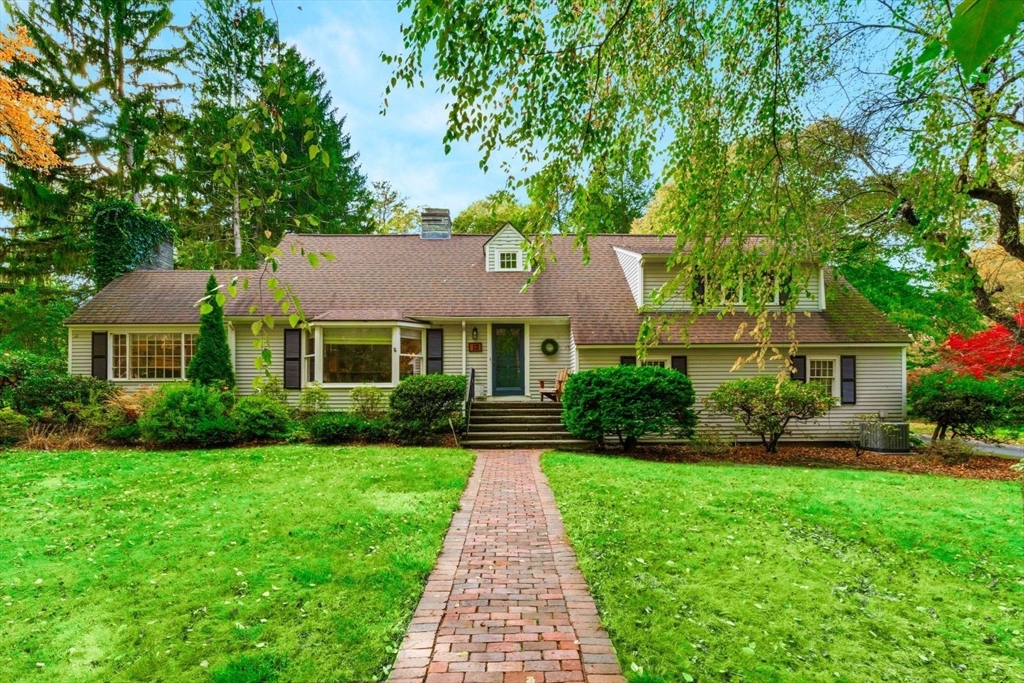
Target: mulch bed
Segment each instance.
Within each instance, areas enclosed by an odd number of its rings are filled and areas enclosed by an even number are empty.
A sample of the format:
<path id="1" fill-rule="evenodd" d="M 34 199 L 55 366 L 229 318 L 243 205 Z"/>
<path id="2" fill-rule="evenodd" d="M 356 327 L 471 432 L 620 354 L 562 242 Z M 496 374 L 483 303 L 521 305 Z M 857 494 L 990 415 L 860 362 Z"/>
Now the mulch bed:
<path id="1" fill-rule="evenodd" d="M 630 456 L 640 459 L 664 462 L 697 463 L 711 463 L 726 462 L 744 464 L 857 469 L 939 475 L 970 479 L 1011 481 L 1017 479 L 1018 474 L 1009 468 L 1017 461 L 987 456 L 977 456 L 962 464 L 946 464 L 937 457 L 921 453 L 899 454 L 884 454 L 863 452 L 858 457 L 854 448 L 845 448 L 797 446 L 780 446 L 778 453 L 768 454 L 759 446 L 734 446 L 715 456 L 701 456 L 685 446 L 653 445 L 638 447 Z"/>

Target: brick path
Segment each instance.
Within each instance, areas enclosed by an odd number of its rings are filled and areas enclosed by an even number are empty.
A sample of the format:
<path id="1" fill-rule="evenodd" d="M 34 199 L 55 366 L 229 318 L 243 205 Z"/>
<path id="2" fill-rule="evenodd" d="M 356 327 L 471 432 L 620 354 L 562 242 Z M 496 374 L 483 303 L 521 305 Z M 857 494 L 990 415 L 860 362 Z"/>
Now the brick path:
<path id="1" fill-rule="evenodd" d="M 602 626 L 585 581 L 578 569 L 550 488 L 539 466 L 539 451 L 481 451 L 442 549 L 389 678 L 392 683 L 554 683 L 563 682 L 624 683 L 614 650 Z"/>

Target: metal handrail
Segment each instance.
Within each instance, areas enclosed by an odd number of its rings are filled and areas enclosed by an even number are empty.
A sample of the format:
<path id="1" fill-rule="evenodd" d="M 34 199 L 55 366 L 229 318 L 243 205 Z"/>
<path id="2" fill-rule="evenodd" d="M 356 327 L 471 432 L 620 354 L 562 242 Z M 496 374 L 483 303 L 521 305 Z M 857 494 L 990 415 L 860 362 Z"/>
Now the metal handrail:
<path id="1" fill-rule="evenodd" d="M 466 423 L 468 426 L 469 417 L 472 404 L 475 397 L 475 369 L 470 367 L 467 377 L 467 383 L 464 410 L 464 416 L 466 419 Z"/>

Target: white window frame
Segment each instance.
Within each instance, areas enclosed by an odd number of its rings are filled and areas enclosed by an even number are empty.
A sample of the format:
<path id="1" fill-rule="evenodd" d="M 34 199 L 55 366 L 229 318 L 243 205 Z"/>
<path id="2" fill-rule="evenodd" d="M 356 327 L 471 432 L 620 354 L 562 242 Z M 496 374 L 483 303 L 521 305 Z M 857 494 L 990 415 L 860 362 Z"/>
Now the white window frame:
<path id="1" fill-rule="evenodd" d="M 502 250 L 497 252 L 497 269 L 500 271 L 517 271 L 522 270 L 522 255 L 521 251 L 515 250 Z M 504 266 L 502 263 L 502 258 L 506 256 L 510 256 L 514 257 L 515 265 L 511 267 Z"/>
<path id="2" fill-rule="evenodd" d="M 807 383 L 813 383 L 814 381 L 811 374 L 812 362 L 817 361 L 828 361 L 832 363 L 833 372 L 831 392 L 831 396 L 841 399 L 840 390 L 840 358 L 837 356 L 822 356 L 807 356 L 806 361 L 807 365 L 806 374 L 806 379 Z"/>
<path id="3" fill-rule="evenodd" d="M 107 377 L 114 382 L 137 383 L 170 382 L 183 381 L 188 380 L 187 373 L 188 362 L 185 357 L 185 350 L 186 346 L 185 335 L 195 336 L 194 344 L 197 348 L 199 331 L 139 331 L 135 332 L 120 330 L 108 332 Z M 132 337 L 138 335 L 173 335 L 178 333 L 180 340 L 182 377 L 172 378 L 132 378 Z M 114 339 L 117 335 L 126 337 L 125 360 L 125 377 L 114 377 Z"/>
<path id="4" fill-rule="evenodd" d="M 401 329 L 421 329 L 421 361 L 418 374 L 426 374 L 426 326 L 416 325 L 374 324 L 370 322 L 362 322 L 357 324 L 345 323 L 334 324 L 330 323 L 318 324 L 315 328 L 315 359 L 314 364 L 317 369 L 316 373 L 319 377 L 319 381 L 324 388 L 347 389 L 363 386 L 372 386 L 382 388 L 394 388 L 400 381 Z M 336 329 L 364 329 L 373 328 L 387 329 L 391 331 L 392 363 L 391 382 L 324 382 L 325 366 L 325 347 L 328 342 L 329 331 Z"/>
<path id="5" fill-rule="evenodd" d="M 666 368 L 666 359 L 661 359 L 648 358 L 638 363 L 639 366 L 644 367 L 657 367 Z"/>

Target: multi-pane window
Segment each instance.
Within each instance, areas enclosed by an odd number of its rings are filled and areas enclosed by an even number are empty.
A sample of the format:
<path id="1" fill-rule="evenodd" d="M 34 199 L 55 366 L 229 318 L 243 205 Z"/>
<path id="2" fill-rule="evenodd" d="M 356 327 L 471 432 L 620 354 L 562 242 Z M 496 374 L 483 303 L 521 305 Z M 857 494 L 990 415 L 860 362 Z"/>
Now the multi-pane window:
<path id="1" fill-rule="evenodd" d="M 392 383 L 392 328 L 343 328 L 325 329 L 323 335 L 323 380 L 324 384 L 339 383 Z"/>
<path id="2" fill-rule="evenodd" d="M 193 333 L 161 333 L 131 334 L 120 333 L 111 335 L 112 354 L 111 363 L 111 376 L 115 379 L 150 380 L 184 379 L 187 371 L 187 367 L 195 351 L 198 335 Z"/>
<path id="3" fill-rule="evenodd" d="M 642 366 L 649 367 L 660 367 L 665 368 L 665 360 L 645 360 L 642 362 Z"/>
<path id="4" fill-rule="evenodd" d="M 310 330 L 306 332 L 306 341 L 304 353 L 304 357 L 306 365 L 306 382 L 313 382 L 315 379 L 315 351 L 316 341 L 314 332 Z"/>
<path id="5" fill-rule="evenodd" d="M 423 361 L 423 353 L 422 332 L 418 329 L 403 329 L 401 331 L 401 340 L 399 370 L 400 380 L 412 375 L 421 374 L 421 368 Z"/>
<path id="6" fill-rule="evenodd" d="M 519 270 L 519 252 L 512 252 L 499 252 L 498 256 L 499 258 L 499 270 Z"/>
<path id="7" fill-rule="evenodd" d="M 808 383 L 816 383 L 825 386 L 830 396 L 835 394 L 835 367 L 836 363 L 834 359 L 809 359 L 807 379 Z"/>

